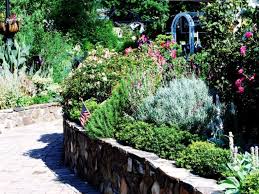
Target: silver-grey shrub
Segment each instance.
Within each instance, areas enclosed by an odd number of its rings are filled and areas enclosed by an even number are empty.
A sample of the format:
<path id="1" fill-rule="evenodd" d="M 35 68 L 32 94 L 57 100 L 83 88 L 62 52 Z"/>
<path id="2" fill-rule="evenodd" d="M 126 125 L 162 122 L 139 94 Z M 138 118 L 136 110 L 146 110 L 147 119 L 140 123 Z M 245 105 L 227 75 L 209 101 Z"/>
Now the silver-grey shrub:
<path id="1" fill-rule="evenodd" d="M 182 128 L 190 130 L 193 129 L 197 130 L 206 128 L 208 124 L 212 110 L 214 110 L 213 100 L 211 96 L 209 96 L 209 91 L 206 85 L 202 80 L 192 77 L 190 78 L 182 78 L 171 81 L 167 87 L 160 87 L 154 96 L 150 96 L 145 99 L 143 103 L 139 106 L 136 118 L 145 121 L 153 122 L 157 124 L 177 125 Z"/>

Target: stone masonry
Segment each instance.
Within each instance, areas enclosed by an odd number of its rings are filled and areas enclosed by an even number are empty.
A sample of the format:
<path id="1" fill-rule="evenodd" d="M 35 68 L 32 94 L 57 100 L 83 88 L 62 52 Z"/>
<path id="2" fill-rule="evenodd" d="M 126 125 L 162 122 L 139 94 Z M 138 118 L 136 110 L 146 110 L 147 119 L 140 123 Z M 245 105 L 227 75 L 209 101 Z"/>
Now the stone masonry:
<path id="1" fill-rule="evenodd" d="M 113 139 L 102 139 L 94 140 L 89 138 L 81 127 L 74 123 L 68 121 L 64 121 L 64 140 L 65 164 L 69 165 L 71 169 L 83 179 L 98 188 L 103 194 L 189 194 L 219 194 L 223 192 L 217 184 L 215 180 L 202 178 L 192 174 L 188 170 L 175 167 L 173 161 L 165 160 L 160 158 L 154 154 L 134 149 L 130 147 L 121 145 Z"/>
<path id="2" fill-rule="evenodd" d="M 0 133 L 5 131 L 6 130 L 11 128 L 24 126 L 40 122 L 51 121 L 62 118 L 62 109 L 59 105 L 58 103 L 51 103 L 47 104 L 43 104 L 26 107 L 10 109 L 0 110 Z"/>

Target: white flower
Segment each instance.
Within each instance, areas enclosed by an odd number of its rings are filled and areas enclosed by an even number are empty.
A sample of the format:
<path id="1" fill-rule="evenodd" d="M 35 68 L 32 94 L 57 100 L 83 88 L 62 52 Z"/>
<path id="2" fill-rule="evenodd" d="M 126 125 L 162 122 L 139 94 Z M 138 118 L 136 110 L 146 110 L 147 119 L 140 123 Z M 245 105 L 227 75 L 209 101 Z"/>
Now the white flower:
<path id="1" fill-rule="evenodd" d="M 74 51 L 79 52 L 81 51 L 81 47 L 78 43 L 74 48 Z"/>
<path id="2" fill-rule="evenodd" d="M 253 7 L 254 8 L 259 7 L 259 0 L 248 0 L 248 6 Z"/>
<path id="3" fill-rule="evenodd" d="M 137 39 L 136 36 L 133 36 L 130 38 L 134 41 Z"/>

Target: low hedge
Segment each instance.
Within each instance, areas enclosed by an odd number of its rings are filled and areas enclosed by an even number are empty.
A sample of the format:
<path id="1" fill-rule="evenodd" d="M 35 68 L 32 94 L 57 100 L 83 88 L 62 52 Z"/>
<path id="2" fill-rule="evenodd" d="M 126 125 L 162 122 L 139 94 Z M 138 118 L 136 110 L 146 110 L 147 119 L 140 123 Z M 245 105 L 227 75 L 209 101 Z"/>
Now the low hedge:
<path id="1" fill-rule="evenodd" d="M 191 142 L 200 139 L 197 135 L 193 135 L 187 131 L 182 131 L 177 127 L 172 127 L 162 126 L 158 127 L 152 124 L 150 124 L 140 121 L 123 121 L 119 126 L 118 132 L 116 134 L 116 138 L 123 143 L 132 146 L 136 148 L 156 153 L 158 155 L 163 158 L 170 159 L 176 159 L 179 152 L 184 150 Z"/>
<path id="2" fill-rule="evenodd" d="M 190 145 L 184 150 L 180 153 L 178 159 L 177 157 L 176 163 L 179 167 L 183 167 L 189 169 L 190 169 L 195 173 L 202 176 L 210 178 L 220 178 L 222 173 L 226 168 L 225 169 L 226 164 L 230 162 L 231 160 L 231 155 L 229 150 L 223 149 L 215 146 L 215 145 L 208 142 L 195 142 Z"/>

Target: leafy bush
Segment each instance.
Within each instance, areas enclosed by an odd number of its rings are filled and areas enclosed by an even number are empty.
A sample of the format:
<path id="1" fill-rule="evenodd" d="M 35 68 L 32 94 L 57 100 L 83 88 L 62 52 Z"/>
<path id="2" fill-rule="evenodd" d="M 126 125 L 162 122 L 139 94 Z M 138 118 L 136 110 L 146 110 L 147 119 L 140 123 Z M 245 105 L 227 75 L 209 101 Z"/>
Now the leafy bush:
<path id="1" fill-rule="evenodd" d="M 72 107 L 69 111 L 68 113 L 68 117 L 73 121 L 78 122 L 78 120 L 80 116 L 82 109 L 82 102 L 74 101 L 72 101 L 71 106 Z M 87 108 L 90 112 L 91 113 L 93 113 L 99 106 L 95 99 L 89 99 L 84 102 Z"/>
<path id="2" fill-rule="evenodd" d="M 42 35 L 41 40 L 38 40 L 40 45 L 42 45 L 42 48 L 40 49 L 38 54 L 40 55 L 43 61 L 43 65 L 42 68 L 48 72 L 50 72 L 54 82 L 59 83 L 64 80 L 64 78 L 68 76 L 69 72 L 72 70 L 72 62 L 73 56 L 70 56 L 69 53 L 72 49 L 71 43 L 70 43 L 68 38 L 62 36 L 62 34 L 58 32 L 46 32 Z"/>
<path id="3" fill-rule="evenodd" d="M 26 70 L 25 64 L 26 60 L 26 56 L 28 56 L 28 49 L 25 45 L 20 47 L 18 43 L 9 41 L 7 45 L 2 45 L 0 48 L 1 69 L 0 70 L 0 109 L 8 108 L 16 106 L 17 100 L 22 96 L 28 94 L 34 94 L 34 89 L 33 85 L 28 79 L 25 72 Z"/>
<path id="4" fill-rule="evenodd" d="M 225 180 L 221 181 L 221 186 L 229 193 L 244 193 L 242 192 L 241 191 L 241 187 L 245 181 L 248 176 L 252 173 L 256 172 L 258 169 L 254 162 L 255 158 L 250 154 L 247 152 L 244 154 L 238 154 L 236 158 L 235 156 L 233 163 L 228 163 L 227 166 L 228 168 L 221 174 L 225 177 L 227 177 Z M 243 191 L 245 191 L 244 188 Z"/>
<path id="5" fill-rule="evenodd" d="M 94 111 L 89 120 L 85 128 L 88 135 L 94 138 L 103 137 L 114 137 L 115 130 L 118 123 L 121 117 L 122 117 L 123 111 L 127 105 L 128 93 L 128 81 L 121 81 L 117 88 L 114 90 L 111 97 L 101 104 L 99 108 Z"/>
<path id="6" fill-rule="evenodd" d="M 194 142 L 183 151 L 179 154 L 179 156 L 176 161 L 176 164 L 181 167 L 186 167 L 184 168 L 190 169 L 195 173 L 202 176 L 212 178 L 216 178 L 221 176 L 221 174 L 225 169 L 225 165 L 230 162 L 231 158 L 230 151 L 220 148 L 217 147 L 213 144 L 206 142 Z"/>
<path id="7" fill-rule="evenodd" d="M 240 193 L 245 194 L 258 194 L 259 192 L 259 171 L 256 171 L 252 173 L 245 178 L 241 185 L 240 192 Z"/>
<path id="8" fill-rule="evenodd" d="M 130 81 L 130 87 L 127 89 L 131 91 L 129 97 L 129 106 L 126 112 L 131 115 L 131 114 L 135 113 L 137 105 L 142 102 L 143 98 L 151 94 L 153 94 L 161 80 L 161 77 L 157 67 L 153 60 L 148 57 L 146 52 L 137 51 L 133 51 L 127 55 L 124 55 L 109 51 L 101 46 L 97 46 L 96 49 L 89 52 L 89 56 L 85 60 L 66 80 L 64 84 L 64 89 L 62 94 L 63 98 L 64 112 L 67 114 L 73 105 L 70 103 L 76 104 L 76 100 L 79 104 L 81 100 L 86 100 L 94 97 L 98 102 L 102 102 L 108 98 L 111 94 L 112 88 L 117 84 L 120 79 L 127 77 Z"/>
<path id="9" fill-rule="evenodd" d="M 186 131 L 182 131 L 175 127 L 163 127 L 165 126 L 157 127 L 154 125 L 139 121 L 124 121 L 117 127 L 118 131 L 116 134 L 117 139 L 136 148 L 148 151 L 153 152 L 159 155 L 160 157 L 168 159 L 176 159 L 179 151 L 184 150 L 192 141 L 200 139 L 195 135 L 193 135 Z"/>
<path id="10" fill-rule="evenodd" d="M 158 30 L 165 29 L 165 27 L 166 22 L 169 18 L 169 1 L 167 0 L 162 1 L 148 0 L 140 0 L 132 1 L 128 0 L 124 1 L 114 0 L 104 0 L 103 3 L 105 7 L 115 11 L 114 12 L 113 19 L 127 20 L 134 21 L 142 21 L 148 24 L 147 27 L 149 32 L 160 31 Z"/>
<path id="11" fill-rule="evenodd" d="M 140 105 L 136 118 L 145 121 L 150 121 L 160 125 L 163 124 L 167 124 L 171 126 L 177 125 L 184 129 L 193 130 L 204 129 L 207 125 L 210 118 L 210 113 L 214 107 L 212 98 L 208 94 L 208 89 L 204 82 L 201 80 L 193 78 L 182 78 L 171 81 L 167 87 L 160 87 L 157 92 L 154 96 L 147 97 L 142 105 Z"/>
<path id="12" fill-rule="evenodd" d="M 119 39 L 115 33 L 113 31 L 114 26 L 113 25 L 111 21 L 107 21 L 97 20 L 95 24 L 95 31 L 90 33 L 84 40 L 84 41 L 88 41 L 92 43 L 93 44 L 97 44 L 105 46 L 106 48 L 115 49 L 117 48 L 119 43 Z"/>
<path id="13" fill-rule="evenodd" d="M 105 50 L 102 50 L 100 54 L 96 51 L 89 55 L 79 68 L 77 69 L 64 81 L 62 94 L 63 100 L 62 105 L 63 103 L 63 110 L 66 116 L 70 116 L 70 109 L 74 109 L 73 106 L 77 106 L 74 108 L 78 111 L 77 104 L 81 104 L 81 100 L 87 100 L 93 98 L 99 103 L 104 101 L 111 95 L 112 89 L 116 84 L 118 80 L 120 75 L 111 67 L 111 63 L 109 61 L 110 57 L 105 58 Z"/>
<path id="14" fill-rule="evenodd" d="M 72 36 L 72 39 L 76 42 L 81 39 L 86 45 L 86 42 L 94 44 L 98 43 L 109 48 L 115 48 L 118 43 L 118 37 L 114 34 L 113 30 L 113 26 L 112 22 L 108 21 L 109 20 L 100 19 L 97 10 L 101 8 L 100 1 L 92 0 L 88 1 L 80 0 L 62 0 L 53 15 L 57 28 L 63 32 L 68 33 Z"/>

